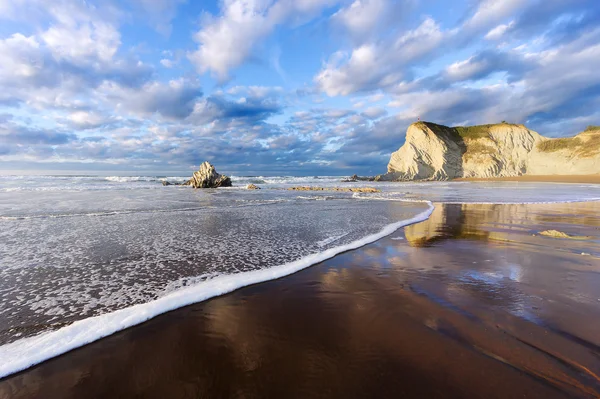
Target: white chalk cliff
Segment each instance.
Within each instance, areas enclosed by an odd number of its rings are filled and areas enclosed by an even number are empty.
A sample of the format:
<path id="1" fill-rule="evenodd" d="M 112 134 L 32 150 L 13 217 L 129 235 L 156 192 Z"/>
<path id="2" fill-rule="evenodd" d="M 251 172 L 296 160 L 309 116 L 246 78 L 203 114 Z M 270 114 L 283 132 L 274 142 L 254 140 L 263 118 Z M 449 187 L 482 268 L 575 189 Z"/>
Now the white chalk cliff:
<path id="1" fill-rule="evenodd" d="M 443 180 L 466 177 L 484 178 L 529 175 L 583 175 L 600 173 L 600 127 L 590 127 L 585 131 L 573 137 L 552 139 L 544 137 L 524 126 L 506 123 L 466 127 L 449 127 L 427 122 L 418 122 L 411 125 L 407 131 L 405 144 L 397 151 L 392 154 L 388 167 L 388 173 L 378 178 L 382 180 Z"/>

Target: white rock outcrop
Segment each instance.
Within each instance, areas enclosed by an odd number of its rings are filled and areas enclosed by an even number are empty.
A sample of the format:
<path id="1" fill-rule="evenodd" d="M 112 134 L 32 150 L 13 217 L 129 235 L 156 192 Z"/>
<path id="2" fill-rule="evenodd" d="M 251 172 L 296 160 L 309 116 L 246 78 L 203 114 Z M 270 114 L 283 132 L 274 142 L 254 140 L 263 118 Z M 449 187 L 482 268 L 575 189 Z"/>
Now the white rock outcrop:
<path id="1" fill-rule="evenodd" d="M 466 177 L 484 178 L 497 177 L 508 177 L 524 175 L 583 175 L 600 173 L 600 129 L 592 128 L 574 137 L 554 139 L 546 138 L 522 125 L 516 125 L 507 123 L 467 127 L 449 127 L 426 122 L 419 122 L 411 125 L 407 131 L 405 144 L 391 156 L 387 174 L 379 176 L 378 180 L 443 180 Z"/>

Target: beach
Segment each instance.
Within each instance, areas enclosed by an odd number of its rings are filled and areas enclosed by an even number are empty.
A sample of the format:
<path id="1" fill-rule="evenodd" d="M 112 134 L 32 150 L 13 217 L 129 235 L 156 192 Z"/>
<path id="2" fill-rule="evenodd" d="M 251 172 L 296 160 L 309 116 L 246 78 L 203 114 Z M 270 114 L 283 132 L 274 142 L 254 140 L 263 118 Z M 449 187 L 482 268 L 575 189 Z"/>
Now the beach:
<path id="1" fill-rule="evenodd" d="M 482 178 L 462 178 L 454 179 L 454 181 L 470 181 L 474 182 L 478 181 L 480 182 L 484 181 L 491 182 L 542 182 L 565 183 L 585 183 L 600 184 L 600 174 L 588 174 L 586 175 L 526 175 L 506 177 Z"/>
<path id="2" fill-rule="evenodd" d="M 495 0 L 424 1 L 416 0 L 137 0 L 0 0 L 0 399 L 359 398 L 600 399 L 600 72 L 600 0 L 505 1 Z"/>
<path id="3" fill-rule="evenodd" d="M 439 397 L 526 398 L 593 397 L 600 396 L 600 298 L 597 288 L 600 281 L 600 202 L 551 204 L 437 204 L 429 219 L 403 228 L 386 237 L 283 278 L 245 287 L 226 295 L 172 311 L 1 380 L 0 398 L 201 397 Z M 567 238 L 556 238 L 539 234 L 550 229 L 565 233 Z"/>

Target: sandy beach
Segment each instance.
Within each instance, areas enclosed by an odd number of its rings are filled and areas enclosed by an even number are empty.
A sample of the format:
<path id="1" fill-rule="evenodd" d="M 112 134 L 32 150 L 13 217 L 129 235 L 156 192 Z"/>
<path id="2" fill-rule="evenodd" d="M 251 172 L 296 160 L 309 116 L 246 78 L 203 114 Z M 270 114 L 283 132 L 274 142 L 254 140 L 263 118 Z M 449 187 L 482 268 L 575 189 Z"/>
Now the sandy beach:
<path id="1" fill-rule="evenodd" d="M 485 178 L 464 178 L 454 179 L 454 181 L 497 181 L 520 182 L 542 182 L 565 183 L 592 183 L 596 184 L 600 183 L 600 174 L 591 174 L 589 175 L 528 175 L 509 177 Z"/>
<path id="2" fill-rule="evenodd" d="M 525 397 L 529 398 L 596 397 L 600 396 L 600 297 L 596 288 L 600 282 L 600 203 L 534 205 L 437 205 L 431 218 L 357 250 L 350 251 L 288 277 L 240 289 L 232 293 L 165 314 L 0 381 L 0 398 L 201 397 L 417 397 Z M 538 234 L 551 228 L 573 236 L 560 239 Z"/>

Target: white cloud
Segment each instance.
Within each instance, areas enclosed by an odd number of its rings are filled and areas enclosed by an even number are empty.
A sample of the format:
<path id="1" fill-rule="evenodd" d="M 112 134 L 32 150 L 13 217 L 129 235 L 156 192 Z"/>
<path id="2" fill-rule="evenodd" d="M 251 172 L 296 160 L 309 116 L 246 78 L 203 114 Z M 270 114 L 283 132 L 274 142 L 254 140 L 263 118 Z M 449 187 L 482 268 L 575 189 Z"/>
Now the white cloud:
<path id="1" fill-rule="evenodd" d="M 502 24 L 497 26 L 491 30 L 485 35 L 485 39 L 490 40 L 498 40 L 514 25 L 514 21 L 512 21 L 508 24 Z"/>
<path id="2" fill-rule="evenodd" d="M 9 80 L 14 77 L 25 78 L 30 78 L 38 74 L 43 67 L 43 62 L 38 50 L 40 45 L 33 36 L 27 37 L 19 33 L 17 33 L 4 40 L 0 39 L 0 83 L 4 80 Z"/>
<path id="3" fill-rule="evenodd" d="M 161 59 L 160 61 L 161 65 L 162 65 L 166 68 L 172 68 L 174 66 L 174 62 L 172 60 L 168 59 Z"/>
<path id="4" fill-rule="evenodd" d="M 381 101 L 382 100 L 385 98 L 385 94 L 381 93 L 377 93 L 368 97 L 368 101 L 372 103 Z"/>
<path id="5" fill-rule="evenodd" d="M 318 87 L 330 96 L 347 95 L 354 92 L 371 90 L 388 87 L 398 83 L 404 76 L 403 67 L 413 61 L 427 54 L 439 46 L 444 38 L 444 34 L 440 30 L 439 26 L 432 18 L 427 18 L 416 29 L 400 35 L 391 42 L 365 44 L 353 50 L 350 56 L 342 52 L 335 53 L 315 78 Z"/>
<path id="6" fill-rule="evenodd" d="M 406 79 L 407 68 L 418 61 L 436 56 L 435 51 L 441 49 L 445 51 L 456 46 L 463 46 L 477 38 L 477 34 L 483 30 L 489 30 L 492 26 L 526 5 L 522 0 L 482 0 L 474 13 L 466 22 L 452 29 L 442 31 L 439 24 L 429 16 L 415 29 L 405 32 L 400 31 L 395 37 L 364 42 L 350 51 L 341 51 L 335 52 L 314 79 L 318 88 L 330 96 L 345 95 L 357 92 L 366 92 L 378 89 L 388 89 L 401 83 L 402 79 Z M 366 30 L 377 23 L 377 18 L 383 6 L 384 14 L 389 13 L 383 0 L 356 0 L 354 3 L 335 14 L 334 19 L 345 24 L 350 31 Z M 495 32 L 492 37 L 499 33 Z"/>
<path id="7" fill-rule="evenodd" d="M 463 61 L 458 61 L 454 63 L 447 67 L 445 73 L 449 77 L 451 81 L 461 81 L 466 80 L 475 75 L 479 72 L 483 70 L 487 66 L 484 62 L 480 61 L 475 61 L 472 57 L 468 59 Z"/>
<path id="8" fill-rule="evenodd" d="M 105 63 L 111 62 L 121 43 L 119 31 L 112 25 L 99 21 L 95 22 L 53 26 L 41 34 L 41 38 L 52 53 L 55 58 L 66 60 L 76 65 L 81 66 L 99 61 Z"/>
<path id="9" fill-rule="evenodd" d="M 364 117 L 371 119 L 376 119 L 381 117 L 387 114 L 387 112 L 384 108 L 378 107 L 370 107 L 366 109 L 361 113 Z"/>
<path id="10" fill-rule="evenodd" d="M 202 28 L 194 34 L 194 39 L 199 45 L 196 51 L 188 53 L 188 57 L 195 66 L 199 73 L 212 72 L 219 80 L 223 81 L 229 79 L 229 72 L 240 65 L 251 56 L 257 43 L 271 33 L 277 25 L 281 24 L 288 20 L 295 20 L 300 21 L 304 18 L 309 18 L 314 14 L 339 0 L 282 0 L 274 2 L 270 0 L 225 0 L 223 4 L 222 15 L 217 17 L 206 13 L 203 18 Z"/>
<path id="11" fill-rule="evenodd" d="M 75 127 L 81 129 L 91 129 L 106 125 L 111 122 L 117 119 L 114 117 L 104 115 L 96 111 L 76 111 L 69 114 L 67 118 L 68 122 Z"/>
<path id="12" fill-rule="evenodd" d="M 463 25 L 462 29 L 471 30 L 488 29 L 496 23 L 512 14 L 517 10 L 527 5 L 528 1 L 518 0 L 483 0 L 472 17 Z"/>
<path id="13" fill-rule="evenodd" d="M 371 32 L 385 15 L 386 11 L 389 11 L 390 3 L 386 0 L 355 0 L 353 3 L 335 13 L 332 17 L 333 21 L 345 27 L 352 35 L 365 35 Z"/>
<path id="14" fill-rule="evenodd" d="M 396 147 L 406 125 L 418 117 L 442 123 L 485 123 L 502 120 L 523 121 L 535 114 L 534 128 L 547 133 L 546 125 L 575 130 L 571 123 L 593 123 L 598 114 L 600 79 L 595 66 L 600 56 L 600 30 L 584 18 L 566 17 L 552 8 L 536 22 L 530 15 L 543 3 L 477 0 L 472 16 L 450 27 L 449 20 L 410 14 L 409 27 L 397 19 L 388 24 L 397 11 L 393 6 L 413 0 L 221 0 L 221 13 L 205 17 L 197 35 L 197 52 L 188 54 L 198 69 L 225 80 L 235 68 L 251 59 L 264 58 L 263 66 L 271 65 L 273 76 L 249 86 L 220 87 L 205 97 L 197 80 L 181 78 L 168 82 L 151 80 L 187 71 L 162 69 L 177 66 L 185 50 L 168 49 L 160 53 L 156 70 L 136 60 L 136 52 L 150 49 L 151 44 L 127 48 L 129 29 L 119 33 L 119 23 L 143 22 L 167 34 L 179 1 L 133 0 L 136 16 L 116 9 L 116 1 L 80 0 L 0 0 L 0 22 L 12 18 L 24 27 L 0 36 L 0 102 L 13 116 L 11 121 L 0 111 L 0 130 L 13 123 L 13 146 L 0 139 L 0 162 L 10 159 L 47 160 L 51 157 L 106 162 L 186 165 L 211 156 L 223 163 L 255 164 L 260 157 L 264 170 L 272 171 L 272 165 L 317 162 L 339 164 L 339 160 L 357 159 L 356 166 L 369 162 L 384 168 L 390 149 Z M 262 53 L 261 42 L 278 30 L 305 35 L 297 40 L 315 41 L 319 53 L 340 40 L 350 46 L 332 54 L 315 74 L 315 86 L 303 81 L 296 68 L 289 68 L 289 80 L 277 64 L 279 54 L 272 50 L 285 43 L 274 43 Z M 325 97 L 358 93 L 347 109 L 332 108 L 345 103 Z M 287 89 L 258 85 L 272 84 L 278 68 Z M 344 36 L 324 37 L 331 27 L 343 27 Z M 309 29 L 291 30 L 323 13 Z M 515 42 L 499 47 L 486 39 L 504 41 L 509 36 Z M 336 10 L 322 10 L 336 2 L 343 5 Z M 528 3 L 526 14 L 518 15 L 520 5 Z M 523 30 L 522 25 L 533 22 L 534 30 Z M 297 49 L 283 47 L 284 56 Z"/>
<path id="15" fill-rule="evenodd" d="M 213 71 L 219 79 L 224 80 L 228 77 L 229 70 L 238 66 L 249 56 L 256 42 L 268 34 L 273 29 L 275 21 L 269 20 L 266 7 L 261 7 L 252 1 L 226 1 L 223 16 L 219 18 L 208 16 L 204 18 L 203 28 L 194 35 L 194 39 L 200 44 L 198 50 L 188 55 L 191 61 L 201 74 L 207 71 Z"/>
<path id="16" fill-rule="evenodd" d="M 118 111 L 126 114 L 130 112 L 140 116 L 147 116 L 155 114 L 159 114 L 168 119 L 182 119 L 190 115 L 193 110 L 195 102 L 202 94 L 199 82 L 180 78 L 164 83 L 155 81 L 147 83 L 139 88 L 125 87 L 115 82 L 106 81 L 97 89 L 97 94 L 105 104 L 114 104 Z"/>

